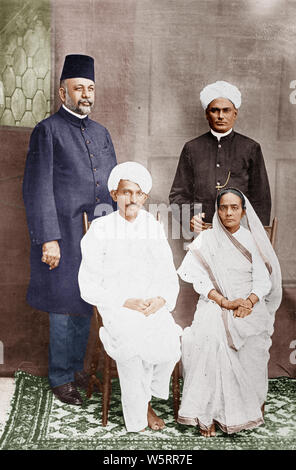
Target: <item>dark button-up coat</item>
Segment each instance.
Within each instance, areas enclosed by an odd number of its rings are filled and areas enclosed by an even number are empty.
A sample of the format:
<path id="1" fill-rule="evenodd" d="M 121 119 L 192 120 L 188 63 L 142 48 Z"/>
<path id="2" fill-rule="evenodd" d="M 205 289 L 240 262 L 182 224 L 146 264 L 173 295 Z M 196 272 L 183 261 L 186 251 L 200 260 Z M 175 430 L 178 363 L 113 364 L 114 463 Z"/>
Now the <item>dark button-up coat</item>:
<path id="1" fill-rule="evenodd" d="M 91 315 L 92 307 L 81 299 L 78 283 L 78 272 L 81 260 L 80 241 L 83 235 L 82 213 L 86 211 L 90 220 L 94 219 L 94 210 L 100 204 L 105 204 L 104 209 L 110 212 L 116 208 L 107 189 L 107 181 L 111 170 L 116 164 L 116 158 L 111 138 L 106 128 L 89 118 L 80 119 L 61 107 L 57 113 L 39 123 L 35 128 L 31 136 L 25 170 L 23 185 L 23 193 L 31 242 L 31 275 L 27 298 L 29 304 L 38 309 L 49 312 Z M 43 242 L 58 240 L 61 252 L 61 258 L 58 268 L 49 271 L 49 266 L 41 261 Z"/>
<path id="2" fill-rule="evenodd" d="M 270 220 L 271 200 L 268 178 L 260 145 L 254 140 L 233 131 L 229 135 L 222 137 L 219 142 L 210 131 L 186 143 L 182 151 L 173 183 L 170 193 L 170 203 L 179 205 L 186 204 L 202 203 L 202 210 L 205 214 L 205 222 L 211 222 L 215 211 L 215 201 L 218 193 L 216 186 L 225 184 L 230 170 L 231 174 L 227 186 L 240 189 L 248 198 L 261 221 L 264 225 L 268 225 Z"/>

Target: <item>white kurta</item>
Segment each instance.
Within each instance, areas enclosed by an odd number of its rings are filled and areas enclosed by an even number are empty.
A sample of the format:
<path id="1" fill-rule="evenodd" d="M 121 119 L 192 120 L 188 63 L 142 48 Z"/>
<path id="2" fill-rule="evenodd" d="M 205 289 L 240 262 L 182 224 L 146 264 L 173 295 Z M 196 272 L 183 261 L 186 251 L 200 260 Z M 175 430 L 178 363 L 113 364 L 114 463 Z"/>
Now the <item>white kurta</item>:
<path id="1" fill-rule="evenodd" d="M 175 322 L 170 312 L 174 309 L 179 289 L 179 285 L 171 251 L 161 225 L 148 212 L 141 210 L 134 222 L 128 222 L 117 212 L 93 221 L 89 230 L 81 241 L 82 261 L 79 273 L 79 284 L 82 298 L 97 307 L 102 317 L 104 326 L 100 330 L 100 337 L 107 352 L 116 361 L 120 380 L 123 411 L 127 432 L 137 432 L 147 427 L 147 407 L 152 395 L 161 398 L 168 398 L 170 376 L 175 364 L 181 358 L 180 337 L 182 330 Z M 146 317 L 143 313 L 122 306 L 128 298 L 146 299 L 161 296 L 166 300 L 166 304 L 155 313 Z"/>
<path id="2" fill-rule="evenodd" d="M 209 429 L 213 420 L 225 431 L 230 433 L 257 426 L 263 422 L 261 407 L 266 398 L 267 388 L 267 365 L 269 356 L 268 351 L 271 344 L 270 336 L 273 330 L 273 318 L 267 310 L 264 299 L 271 287 L 269 274 L 258 252 L 250 232 L 242 227 L 233 236 L 253 255 L 251 264 L 227 238 L 212 250 L 215 243 L 214 231 L 205 231 L 193 242 L 200 253 L 207 253 L 207 260 L 228 298 L 232 300 L 239 297 L 246 298 L 252 291 L 261 299 L 255 306 L 251 314 L 244 318 L 234 318 L 231 310 L 226 312 L 226 322 L 224 322 L 221 308 L 215 302 L 208 299 L 207 295 L 214 287 L 206 270 L 198 261 L 192 251 L 186 255 L 178 271 L 182 279 L 193 284 L 196 291 L 201 294 L 192 325 L 184 331 L 182 342 L 182 358 L 184 370 L 184 383 L 181 407 L 179 411 L 179 423 L 198 425 L 204 429 Z M 230 348 L 226 329 L 230 335 L 236 349 Z"/>

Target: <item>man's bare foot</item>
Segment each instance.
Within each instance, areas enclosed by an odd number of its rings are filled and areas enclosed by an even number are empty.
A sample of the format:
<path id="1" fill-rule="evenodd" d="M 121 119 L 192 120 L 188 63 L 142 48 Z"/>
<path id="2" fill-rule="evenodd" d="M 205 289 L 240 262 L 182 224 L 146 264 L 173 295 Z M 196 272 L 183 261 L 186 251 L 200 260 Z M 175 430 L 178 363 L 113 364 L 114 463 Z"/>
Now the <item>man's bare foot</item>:
<path id="1" fill-rule="evenodd" d="M 149 402 L 148 407 L 148 414 L 147 412 L 148 426 L 153 430 L 160 430 L 164 429 L 165 425 L 164 421 L 156 415 Z"/>
<path id="2" fill-rule="evenodd" d="M 264 402 L 261 408 L 262 414 L 263 418 L 264 417 L 265 405 L 265 404 Z"/>
<path id="3" fill-rule="evenodd" d="M 204 430 L 200 428 L 200 430 L 201 434 L 205 437 L 212 437 L 216 436 L 215 427 L 215 423 L 212 423 L 212 424 L 209 430 Z"/>

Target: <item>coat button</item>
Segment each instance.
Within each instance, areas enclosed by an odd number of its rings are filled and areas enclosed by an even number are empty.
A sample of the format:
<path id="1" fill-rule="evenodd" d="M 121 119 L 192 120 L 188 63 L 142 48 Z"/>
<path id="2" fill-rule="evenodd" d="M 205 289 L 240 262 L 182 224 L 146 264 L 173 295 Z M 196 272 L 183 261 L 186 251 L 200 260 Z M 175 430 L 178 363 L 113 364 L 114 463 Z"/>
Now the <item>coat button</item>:
<path id="1" fill-rule="evenodd" d="M 99 182 L 96 182 L 96 187 L 99 187 Z"/>
<path id="2" fill-rule="evenodd" d="M 91 156 L 89 157 L 94 158 L 94 155 L 92 154 L 89 155 Z"/>
<path id="3" fill-rule="evenodd" d="M 221 144 L 218 144 L 218 148 L 221 148 Z"/>
<path id="4" fill-rule="evenodd" d="M 215 165 L 219 168 L 220 167 L 220 163 L 218 163 Z"/>
<path id="5" fill-rule="evenodd" d="M 96 172 L 97 170 L 97 168 L 94 168 L 93 171 Z"/>
<path id="6" fill-rule="evenodd" d="M 90 141 L 88 140 L 86 140 L 86 144 L 90 144 Z"/>
<path id="7" fill-rule="evenodd" d="M 84 131 L 85 129 L 86 128 L 81 128 L 81 131 Z"/>
<path id="8" fill-rule="evenodd" d="M 100 202 L 100 200 L 97 196 L 96 198 L 96 202 Z"/>

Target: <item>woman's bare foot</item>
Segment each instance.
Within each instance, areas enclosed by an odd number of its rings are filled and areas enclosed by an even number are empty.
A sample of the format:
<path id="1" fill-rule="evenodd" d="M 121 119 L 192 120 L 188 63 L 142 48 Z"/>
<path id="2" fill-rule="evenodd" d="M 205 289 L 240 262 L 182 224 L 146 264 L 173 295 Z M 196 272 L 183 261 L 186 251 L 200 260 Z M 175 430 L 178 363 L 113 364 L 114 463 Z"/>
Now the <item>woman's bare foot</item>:
<path id="1" fill-rule="evenodd" d="M 200 428 L 200 430 L 201 434 L 205 437 L 212 437 L 216 436 L 216 432 L 214 431 L 216 431 L 214 422 L 213 422 L 209 430 L 204 430 Z"/>
<path id="2" fill-rule="evenodd" d="M 165 425 L 164 421 L 156 415 L 149 402 L 148 407 L 148 414 L 147 412 L 148 426 L 153 430 L 160 430 L 164 429 Z"/>

